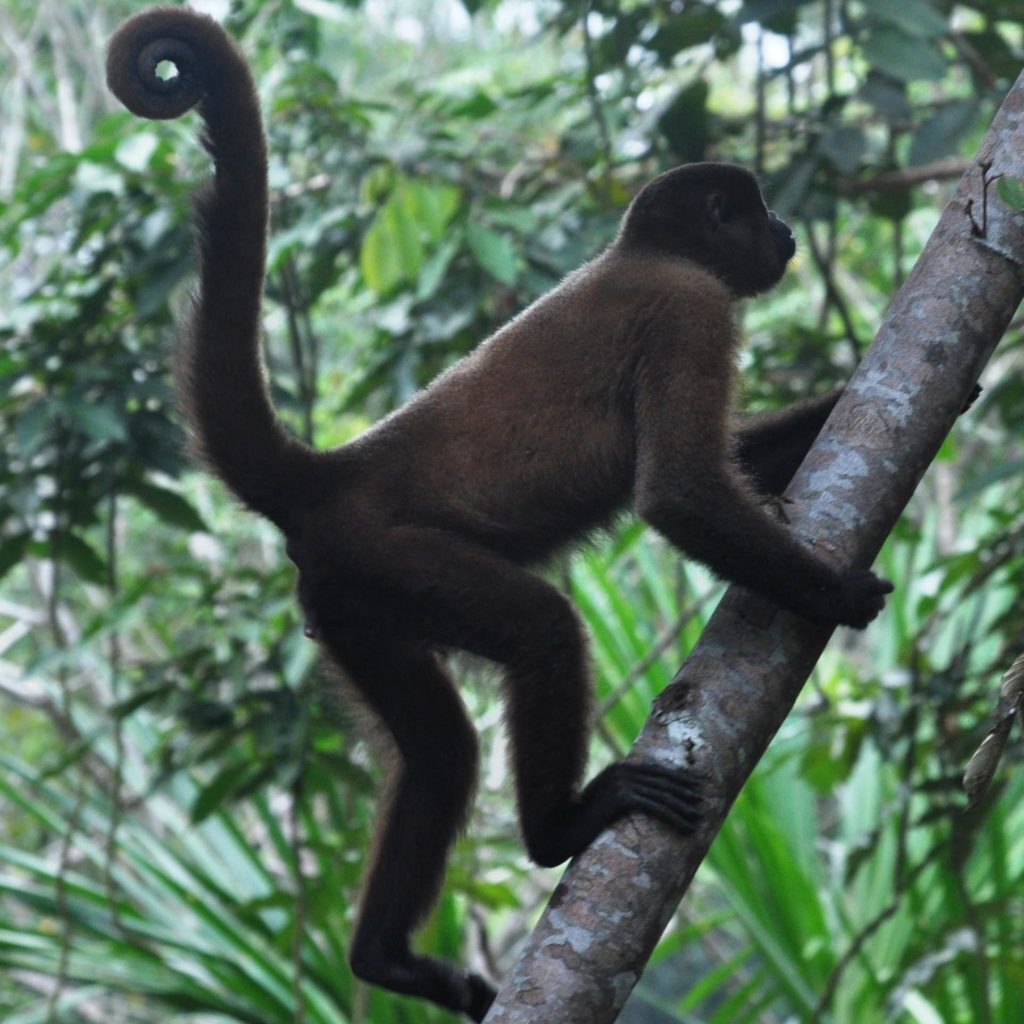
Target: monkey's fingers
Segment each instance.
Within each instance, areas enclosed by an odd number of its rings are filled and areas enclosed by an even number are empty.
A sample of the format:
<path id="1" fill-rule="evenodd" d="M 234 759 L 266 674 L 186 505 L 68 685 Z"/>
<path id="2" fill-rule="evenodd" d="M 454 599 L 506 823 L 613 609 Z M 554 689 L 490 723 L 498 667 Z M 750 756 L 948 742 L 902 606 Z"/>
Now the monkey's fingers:
<path id="1" fill-rule="evenodd" d="M 829 586 L 800 596 L 800 600 L 792 604 L 792 609 L 811 621 L 831 625 L 843 625 L 858 629 L 864 629 L 883 609 L 886 595 L 894 589 L 892 583 L 867 570 L 850 570 L 839 574 Z"/>
<path id="2" fill-rule="evenodd" d="M 974 404 L 977 399 L 980 395 L 983 389 L 981 385 L 976 383 L 964 405 L 960 411 L 960 415 L 962 415 L 968 411 Z"/>
<path id="3" fill-rule="evenodd" d="M 894 588 L 892 583 L 866 570 L 855 570 L 847 573 L 843 576 L 841 607 L 836 618 L 840 623 L 859 629 L 865 628 L 883 609 L 886 595 L 892 592 Z"/>
<path id="4" fill-rule="evenodd" d="M 858 580 L 858 586 L 863 593 L 883 597 L 894 590 L 894 584 L 890 581 L 875 574 L 869 571 L 865 571 L 857 574 L 851 574 L 857 576 Z"/>
<path id="5" fill-rule="evenodd" d="M 468 1001 L 464 1011 L 474 1022 L 482 1022 L 496 997 L 496 991 L 490 984 L 477 974 L 466 971 L 467 993 Z"/>
<path id="6" fill-rule="evenodd" d="M 637 812 L 648 814 L 685 835 L 694 832 L 702 820 L 701 776 L 692 771 L 650 763 L 623 762 L 614 766 L 621 814 Z"/>

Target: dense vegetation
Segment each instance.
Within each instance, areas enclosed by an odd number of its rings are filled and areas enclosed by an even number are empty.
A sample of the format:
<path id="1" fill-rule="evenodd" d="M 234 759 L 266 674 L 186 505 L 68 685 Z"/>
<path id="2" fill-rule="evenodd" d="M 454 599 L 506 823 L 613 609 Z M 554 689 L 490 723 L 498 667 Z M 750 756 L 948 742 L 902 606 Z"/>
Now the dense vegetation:
<path id="1" fill-rule="evenodd" d="M 168 379 L 174 310 L 187 300 L 192 265 L 188 192 L 206 171 L 192 119 L 154 127 L 117 110 L 102 86 L 102 40 L 138 3 L 9 0 L 0 12 L 6 76 L 0 98 L 0 1016 L 10 1024 L 62 1021 L 428 1022 L 450 1017 L 352 984 L 344 956 L 373 811 L 375 765 L 316 666 L 291 598 L 291 574 L 275 534 L 244 515 L 185 459 Z M 1024 58 L 1019 6 L 1009 0 L 813 0 L 564 0 L 243 1 L 232 4 L 229 23 L 255 64 L 271 137 L 274 234 L 267 293 L 267 353 L 278 403 L 296 432 L 324 447 L 355 435 L 605 243 L 635 186 L 674 162 L 721 157 L 756 167 L 777 210 L 799 228 L 802 262 L 779 291 L 747 311 L 749 404 L 762 407 L 841 382 L 853 367 Z M 958 426 L 881 557 L 879 570 L 898 584 L 887 610 L 865 635 L 837 634 L 802 703 L 747 788 L 623 1018 L 635 1022 L 704 1021 L 978 1022 L 1008 1020 L 1024 983 L 1024 789 L 1019 740 L 987 798 L 966 814 L 958 777 L 990 725 L 1000 676 L 1024 647 L 1024 387 L 1021 331 L 1015 323 L 985 375 L 983 398 Z M 592 637 L 601 715 L 594 764 L 624 750 L 705 622 L 721 588 L 629 521 L 554 573 L 579 603 Z M 556 876 L 531 870 L 515 834 L 495 688 L 478 666 L 460 666 L 486 751 L 479 808 L 422 945 L 501 972 Z"/>

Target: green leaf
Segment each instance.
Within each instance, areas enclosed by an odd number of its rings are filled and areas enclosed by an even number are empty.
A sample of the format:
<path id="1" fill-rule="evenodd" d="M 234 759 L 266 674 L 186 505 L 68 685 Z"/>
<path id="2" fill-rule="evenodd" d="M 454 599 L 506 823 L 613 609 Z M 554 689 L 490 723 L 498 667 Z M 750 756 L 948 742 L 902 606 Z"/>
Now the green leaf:
<path id="1" fill-rule="evenodd" d="M 858 94 L 860 99 L 872 105 L 881 116 L 890 122 L 910 120 L 913 115 L 913 109 L 906 95 L 906 86 L 895 82 L 885 73 L 874 69 L 869 72 L 865 82 Z"/>
<path id="2" fill-rule="evenodd" d="M 401 269 L 397 255 L 389 241 L 381 211 L 371 224 L 364 237 L 359 256 L 360 269 L 364 278 L 371 289 L 381 294 L 388 292 L 402 279 Z"/>
<path id="3" fill-rule="evenodd" d="M 207 527 L 200 515 L 186 499 L 177 492 L 142 481 L 134 481 L 124 487 L 126 493 L 132 496 L 158 516 L 161 520 L 169 525 L 193 532 L 207 532 Z"/>
<path id="4" fill-rule="evenodd" d="M 894 222 L 899 222 L 910 214 L 912 207 L 911 190 L 907 188 L 890 191 L 882 191 L 869 198 L 869 207 L 873 214 Z"/>
<path id="5" fill-rule="evenodd" d="M 371 288 L 381 294 L 389 292 L 401 282 L 414 279 L 423 263 L 425 254 L 420 235 L 420 226 L 415 194 L 401 185 L 377 214 L 364 239 L 360 254 L 360 267 L 364 277 Z"/>
<path id="6" fill-rule="evenodd" d="M 978 104 L 973 101 L 955 101 L 945 106 L 921 125 L 916 132 L 912 142 L 908 158 L 909 165 L 919 166 L 942 158 L 955 152 L 959 143 L 964 136 L 976 123 L 978 115 Z"/>
<path id="7" fill-rule="evenodd" d="M 460 192 L 456 187 L 444 184 L 436 184 L 418 179 L 407 183 L 398 191 L 398 198 L 403 210 L 408 216 L 422 227 L 432 240 L 439 241 L 444 237 L 447 227 L 459 204 Z"/>
<path id="8" fill-rule="evenodd" d="M 686 9 L 665 19 L 660 25 L 647 46 L 655 52 L 663 63 L 669 64 L 674 56 L 683 50 L 708 42 L 727 22 L 725 15 L 713 7 L 696 6 Z"/>
<path id="9" fill-rule="evenodd" d="M 0 580 L 4 577 L 9 571 L 23 560 L 31 537 L 30 533 L 22 533 L 0 542 Z"/>
<path id="10" fill-rule="evenodd" d="M 867 141 L 862 130 L 854 125 L 838 125 L 824 133 L 819 144 L 820 153 L 842 174 L 852 175 L 858 170 L 867 147 Z"/>
<path id="11" fill-rule="evenodd" d="M 63 533 L 54 536 L 51 542 L 51 550 L 57 559 L 71 568 L 82 580 L 99 585 L 106 585 L 109 581 L 108 569 L 105 561 L 91 546 L 79 537 L 70 533 Z"/>
<path id="12" fill-rule="evenodd" d="M 624 12 L 620 11 L 614 19 L 609 30 L 597 39 L 595 48 L 596 70 L 601 71 L 617 66 L 625 61 L 632 46 L 638 42 L 647 19 L 643 8 L 634 11 Z"/>
<path id="13" fill-rule="evenodd" d="M 189 813 L 193 824 L 201 822 L 231 799 L 232 795 L 241 787 L 251 770 L 251 765 L 244 762 L 228 766 L 221 770 L 209 784 L 201 789 L 193 803 Z"/>
<path id="14" fill-rule="evenodd" d="M 408 202 L 404 193 L 399 193 L 398 198 L 390 200 L 384 211 L 384 226 L 385 236 L 395 253 L 404 278 L 411 279 L 417 274 L 424 260 L 424 250 L 412 204 Z"/>
<path id="15" fill-rule="evenodd" d="M 22 453 L 29 454 L 34 453 L 45 437 L 51 424 L 52 407 L 50 402 L 46 399 L 37 399 L 19 416 L 15 429 L 15 435 L 18 447 Z"/>
<path id="16" fill-rule="evenodd" d="M 863 54 L 872 66 L 896 79 L 906 82 L 921 80 L 939 80 L 946 74 L 947 62 L 932 43 L 925 39 L 910 37 L 897 28 L 883 26 L 872 31 L 862 47 Z"/>
<path id="17" fill-rule="evenodd" d="M 909 36 L 924 38 L 932 38 L 945 35 L 949 30 L 946 17 L 925 0 L 902 0 L 898 3 L 894 3 L 889 0 L 862 0 L 863 8 L 880 21 L 896 27 Z"/>
<path id="18" fill-rule="evenodd" d="M 193 270 L 194 260 L 191 252 L 185 251 L 157 271 L 146 277 L 137 291 L 134 304 L 136 320 L 144 321 L 166 311 L 170 295 L 176 286 Z"/>
<path id="19" fill-rule="evenodd" d="M 1014 47 L 1001 35 L 999 30 L 993 25 L 981 31 L 962 32 L 958 35 L 982 57 L 984 64 L 994 76 L 1013 80 L 1020 70 L 1020 60 Z"/>
<path id="20" fill-rule="evenodd" d="M 138 709 L 155 700 L 159 700 L 173 693 L 175 688 L 172 683 L 164 683 L 146 688 L 133 694 L 128 698 L 113 705 L 110 709 L 110 713 L 113 718 L 121 720 L 129 717 Z"/>
<path id="21" fill-rule="evenodd" d="M 182 717 L 187 723 L 190 729 L 200 733 L 216 731 L 226 729 L 232 725 L 234 720 L 234 711 L 230 705 L 222 701 L 203 699 L 198 699 L 182 707 Z"/>
<path id="22" fill-rule="evenodd" d="M 478 91 L 451 107 L 447 111 L 448 116 L 479 120 L 489 117 L 499 110 L 499 103 L 484 92 Z"/>
<path id="23" fill-rule="evenodd" d="M 774 22 L 792 13 L 795 9 L 809 4 L 810 0 L 743 0 L 739 16 L 744 23 L 755 21 L 763 23 Z"/>
<path id="24" fill-rule="evenodd" d="M 419 276 L 416 292 L 417 301 L 423 301 L 433 296 L 439 288 L 453 259 L 457 255 L 461 245 L 460 233 L 452 232 L 448 238 L 425 264 Z"/>
<path id="25" fill-rule="evenodd" d="M 481 267 L 503 284 L 510 285 L 517 280 L 519 272 L 519 259 L 515 246 L 509 237 L 477 223 L 471 222 L 467 225 L 467 241 L 474 256 Z"/>
<path id="26" fill-rule="evenodd" d="M 819 161 L 806 157 L 798 157 L 774 178 L 774 186 L 771 192 L 771 205 L 777 209 L 789 211 L 799 209 L 812 197 L 813 180 L 819 166 Z"/>
<path id="27" fill-rule="evenodd" d="M 657 126 L 675 154 L 684 161 L 699 161 L 704 159 L 710 139 L 710 131 L 707 104 L 709 89 L 707 84 L 701 81 L 682 89 L 672 98 L 658 119 Z"/>
<path id="28" fill-rule="evenodd" d="M 126 441 L 128 437 L 127 429 L 118 409 L 109 404 L 101 402 L 89 402 L 81 400 L 71 400 L 65 405 L 73 425 L 94 440 L 105 443 Z"/>
<path id="29" fill-rule="evenodd" d="M 373 205 L 386 201 L 386 197 L 392 192 L 396 178 L 396 171 L 393 165 L 389 163 L 380 163 L 373 167 L 363 178 L 360 184 L 359 196 L 362 203 Z"/>
<path id="30" fill-rule="evenodd" d="M 998 180 L 997 187 L 997 193 L 1000 200 L 1014 210 L 1024 210 L 1024 181 L 1014 176 L 1005 175 Z"/>

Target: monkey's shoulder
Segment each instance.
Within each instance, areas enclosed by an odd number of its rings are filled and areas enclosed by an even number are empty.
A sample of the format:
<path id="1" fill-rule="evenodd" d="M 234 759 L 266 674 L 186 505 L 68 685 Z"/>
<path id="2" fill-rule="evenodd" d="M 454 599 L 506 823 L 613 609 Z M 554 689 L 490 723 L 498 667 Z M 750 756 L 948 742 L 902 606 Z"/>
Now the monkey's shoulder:
<path id="1" fill-rule="evenodd" d="M 730 323 L 734 298 L 725 285 L 701 264 L 685 259 L 620 251 L 614 246 L 569 275 L 498 330 L 477 349 L 479 360 L 490 361 L 499 352 L 556 347 L 566 356 L 578 345 L 592 353 L 601 348 L 618 348 L 623 341 L 643 335 L 646 328 L 683 329 L 696 318 L 704 322 Z"/>
<path id="2" fill-rule="evenodd" d="M 615 245 L 571 274 L 544 298 L 555 298 L 561 293 L 594 299 L 599 298 L 601 302 L 614 301 L 640 306 L 653 299 L 703 301 L 715 306 L 729 306 L 734 299 L 727 286 L 707 268 L 693 260 L 672 255 L 620 249 Z"/>
<path id="3" fill-rule="evenodd" d="M 524 319 L 557 319 L 562 327 L 575 326 L 581 329 L 591 346 L 603 343 L 616 347 L 624 341 L 631 345 L 648 335 L 686 334 L 696 325 L 711 326 L 714 331 L 731 331 L 735 299 L 725 284 L 706 268 L 692 260 L 649 253 L 621 252 L 615 246 L 569 276 L 563 283 L 524 312 Z"/>

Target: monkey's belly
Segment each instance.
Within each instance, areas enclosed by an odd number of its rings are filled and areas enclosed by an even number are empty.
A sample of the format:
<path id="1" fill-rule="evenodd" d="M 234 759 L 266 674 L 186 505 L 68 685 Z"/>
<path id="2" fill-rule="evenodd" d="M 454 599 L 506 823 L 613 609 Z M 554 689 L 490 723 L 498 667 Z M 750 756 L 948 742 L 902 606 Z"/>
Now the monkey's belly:
<path id="1" fill-rule="evenodd" d="M 437 518 L 437 526 L 456 533 L 495 553 L 521 564 L 533 564 L 547 560 L 564 548 L 597 530 L 610 526 L 629 500 L 629 485 L 617 487 L 611 492 L 581 494 L 574 497 L 563 493 L 553 500 L 551 492 L 523 490 L 507 501 L 482 501 L 461 505 L 447 505 Z"/>

